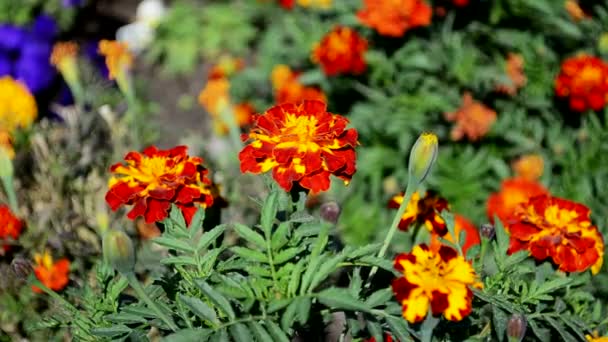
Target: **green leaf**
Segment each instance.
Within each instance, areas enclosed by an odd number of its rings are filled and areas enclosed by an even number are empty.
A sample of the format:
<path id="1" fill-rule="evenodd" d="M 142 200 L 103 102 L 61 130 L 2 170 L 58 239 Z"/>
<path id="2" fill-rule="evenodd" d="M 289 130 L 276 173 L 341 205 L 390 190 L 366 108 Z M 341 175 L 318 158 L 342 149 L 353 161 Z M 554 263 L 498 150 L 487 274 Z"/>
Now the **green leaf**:
<path id="1" fill-rule="evenodd" d="M 390 329 L 393 336 L 399 341 L 413 341 L 413 340 L 409 331 L 409 327 L 407 323 L 403 317 L 386 316 L 385 319 Z"/>
<path id="2" fill-rule="evenodd" d="M 493 314 L 492 316 L 494 329 L 499 341 L 502 342 L 504 339 L 506 331 L 508 318 L 507 314 L 502 310 L 497 307 L 498 306 L 492 305 Z"/>
<path id="3" fill-rule="evenodd" d="M 139 315 L 126 312 L 122 312 L 108 315 L 104 316 L 104 319 L 114 323 L 132 324 L 137 323 L 146 323 L 147 319 Z"/>
<path id="4" fill-rule="evenodd" d="M 297 300 L 294 300 L 288 305 L 286 309 L 283 313 L 281 317 L 281 327 L 283 331 L 290 331 L 294 321 L 295 321 L 297 310 Z"/>
<path id="5" fill-rule="evenodd" d="M 209 341 L 214 342 L 224 342 L 229 341 L 228 336 L 226 329 L 221 329 L 214 334 Z"/>
<path id="6" fill-rule="evenodd" d="M 381 289 L 371 294 L 365 302 L 366 305 L 372 308 L 379 306 L 384 304 L 393 298 L 393 293 L 391 289 L 389 288 L 385 288 L 387 289 Z"/>
<path id="7" fill-rule="evenodd" d="M 369 312 L 371 308 L 357 298 L 353 297 L 348 290 L 348 289 L 332 287 L 322 291 L 316 295 L 317 299 L 323 304 L 330 308 L 335 309 L 341 309 L 348 310 L 365 312 Z"/>
<path id="8" fill-rule="evenodd" d="M 336 270 L 338 264 L 344 260 L 344 255 L 338 254 L 325 262 L 320 266 L 319 270 L 315 273 L 313 278 L 307 291 L 311 292 L 324 280 L 332 273 Z"/>
<path id="9" fill-rule="evenodd" d="M 312 303 L 312 302 L 311 298 L 307 297 L 301 297 L 296 300 L 297 302 L 297 319 L 299 323 L 303 326 L 307 323 L 310 315 L 310 311 Z"/>
<path id="10" fill-rule="evenodd" d="M 253 338 L 249 330 L 245 324 L 240 323 L 236 323 L 231 326 L 229 330 L 230 330 L 230 333 L 233 338 L 235 342 L 250 342 L 254 339 Z"/>
<path id="11" fill-rule="evenodd" d="M 219 322 L 217 316 L 214 310 L 208 305 L 199 299 L 179 294 L 179 298 L 181 302 L 185 304 L 192 312 L 200 318 L 204 320 L 209 321 L 216 325 L 220 323 Z"/>
<path id="12" fill-rule="evenodd" d="M 195 280 L 198 287 L 211 301 L 217 307 L 232 320 L 236 319 L 235 318 L 235 314 L 229 302 L 225 297 L 215 290 L 208 284 L 202 280 Z"/>
<path id="13" fill-rule="evenodd" d="M 261 219 L 261 226 L 267 238 L 270 238 L 274 221 L 278 210 L 278 189 L 273 189 L 266 199 L 263 206 L 262 210 Z"/>
<path id="14" fill-rule="evenodd" d="M 261 342 L 272 341 L 272 337 L 271 337 L 263 326 L 258 322 L 250 322 L 248 325 L 250 329 L 255 337 L 256 341 Z"/>
<path id="15" fill-rule="evenodd" d="M 524 260 L 528 258 L 530 254 L 527 250 L 522 250 L 510 255 L 505 259 L 503 264 L 503 268 L 508 269 L 515 265 L 519 264 Z"/>
<path id="16" fill-rule="evenodd" d="M 196 235 L 202 228 L 206 213 L 204 208 L 200 207 L 199 207 L 196 212 L 194 216 L 192 218 L 190 224 L 188 228 L 190 235 L 191 239 L 195 237 Z"/>
<path id="17" fill-rule="evenodd" d="M 267 311 L 270 314 L 282 309 L 289 305 L 293 300 L 292 298 L 284 298 L 282 299 L 276 299 L 270 302 Z"/>
<path id="18" fill-rule="evenodd" d="M 187 226 L 181 210 L 181 209 L 174 204 L 172 204 L 172 206 L 169 217 L 173 222 L 176 225 L 180 228 L 185 229 L 187 228 Z"/>
<path id="19" fill-rule="evenodd" d="M 278 265 L 291 260 L 292 259 L 300 253 L 300 248 L 298 247 L 293 247 L 284 250 L 280 252 L 274 256 L 273 261 L 275 265 Z"/>
<path id="20" fill-rule="evenodd" d="M 234 223 L 234 228 L 238 235 L 249 242 L 257 246 L 262 249 L 266 249 L 266 242 L 264 237 L 250 228 L 242 224 L 238 223 Z"/>
<path id="21" fill-rule="evenodd" d="M 579 341 L 576 338 L 566 331 L 565 327 L 564 327 L 554 319 L 549 316 L 544 317 L 544 318 L 559 334 L 562 338 L 562 341 L 571 342 L 575 342 Z"/>
<path id="22" fill-rule="evenodd" d="M 346 253 L 347 258 L 351 259 L 355 259 L 359 258 L 363 256 L 371 255 L 377 253 L 378 251 L 381 247 L 381 243 L 376 243 L 374 244 L 369 244 L 365 246 L 355 249 Z"/>
<path id="23" fill-rule="evenodd" d="M 291 226 L 291 222 L 283 222 L 279 224 L 278 229 L 273 233 L 271 242 L 271 246 L 273 250 L 278 250 L 282 248 L 289 240 L 288 235 L 290 231 Z"/>
<path id="24" fill-rule="evenodd" d="M 494 223 L 495 228 L 497 245 L 498 249 L 496 255 L 497 258 L 502 259 L 503 256 L 507 254 L 509 243 L 509 238 L 508 234 L 504 228 L 499 218 L 495 215 L 494 219 L 495 225 Z"/>
<path id="25" fill-rule="evenodd" d="M 245 247 L 235 246 L 230 248 L 231 251 L 236 254 L 240 257 L 245 259 L 249 261 L 256 262 L 268 263 L 267 255 L 258 251 L 252 250 Z"/>
<path id="26" fill-rule="evenodd" d="M 306 271 L 305 271 L 300 284 L 300 294 L 305 294 L 313 277 L 321 263 L 326 259 L 325 255 L 320 256 L 316 256 L 312 255 L 308 263 Z"/>
<path id="27" fill-rule="evenodd" d="M 199 341 L 203 341 L 208 340 L 210 336 L 213 332 L 212 330 L 204 329 L 199 329 L 192 328 L 188 329 L 182 329 L 177 332 L 162 338 L 161 342 L 180 342 Z"/>
<path id="28" fill-rule="evenodd" d="M 383 329 L 380 324 L 371 320 L 367 320 L 366 324 L 368 330 L 370 334 L 375 340 L 376 341 L 384 341 L 384 333 Z"/>
<path id="29" fill-rule="evenodd" d="M 91 329 L 91 334 L 95 336 L 106 337 L 115 337 L 129 333 L 133 330 L 132 329 L 124 325 L 116 325 L 111 327 L 95 328 Z"/>
<path id="30" fill-rule="evenodd" d="M 305 263 L 304 259 L 300 259 L 292 271 L 290 280 L 288 286 L 288 294 L 292 296 L 295 295 L 298 290 L 298 286 L 300 285 L 300 281 L 303 268 Z"/>
<path id="31" fill-rule="evenodd" d="M 192 257 L 188 256 L 176 256 L 174 257 L 168 257 L 160 260 L 161 264 L 166 265 L 189 265 L 196 266 L 197 264 L 196 260 Z"/>
<path id="32" fill-rule="evenodd" d="M 290 341 L 288 337 L 277 324 L 270 320 L 269 320 L 264 321 L 264 322 L 268 329 L 267 329 L 270 334 L 272 337 L 272 341 L 279 342 L 288 342 Z"/>
<path id="33" fill-rule="evenodd" d="M 190 244 L 184 241 L 169 237 L 165 236 L 154 238 L 153 242 L 165 247 L 179 251 L 187 253 L 194 253 L 194 248 Z"/>
<path id="34" fill-rule="evenodd" d="M 226 225 L 219 225 L 209 231 L 204 233 L 199 240 L 196 248 L 199 252 L 211 245 L 212 243 L 216 241 L 219 236 L 223 233 L 226 227 Z"/>

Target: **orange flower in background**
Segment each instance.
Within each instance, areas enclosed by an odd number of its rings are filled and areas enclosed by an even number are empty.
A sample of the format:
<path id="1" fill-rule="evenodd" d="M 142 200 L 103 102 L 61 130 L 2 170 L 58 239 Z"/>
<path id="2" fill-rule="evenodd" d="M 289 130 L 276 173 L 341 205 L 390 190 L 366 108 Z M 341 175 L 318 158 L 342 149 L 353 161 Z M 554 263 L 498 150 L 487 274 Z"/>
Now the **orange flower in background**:
<path id="1" fill-rule="evenodd" d="M 445 119 L 456 123 L 451 132 L 451 138 L 455 141 L 461 140 L 463 137 L 467 137 L 471 141 L 476 141 L 482 138 L 489 132 L 491 127 L 497 119 L 497 115 L 495 111 L 478 101 L 474 100 L 469 92 L 464 92 L 462 99 L 462 105 L 457 111 L 450 113 L 445 113 Z"/>
<path id="2" fill-rule="evenodd" d="M 522 156 L 513 163 L 512 167 L 517 177 L 525 179 L 529 181 L 537 181 L 541 177 L 543 173 L 544 163 L 542 156 L 535 154 L 531 154 Z"/>
<path id="3" fill-rule="evenodd" d="M 130 52 L 126 43 L 122 42 L 107 40 L 101 40 L 99 43 L 99 53 L 105 57 L 106 65 L 109 71 L 109 79 L 115 79 L 122 76 L 131 68 L 134 59 L 132 53 Z"/>
<path id="4" fill-rule="evenodd" d="M 460 215 L 456 214 L 454 217 L 455 231 L 456 238 L 453 237 L 449 232 L 441 238 L 456 244 L 460 244 L 460 232 L 465 231 L 466 235 L 465 240 L 461 247 L 464 256 L 466 256 L 468 249 L 476 245 L 479 245 L 481 241 L 479 232 L 477 228 L 474 224 L 464 217 Z M 437 249 L 440 247 L 441 243 L 439 239 L 440 236 L 436 234 L 431 234 L 431 243 L 430 245 L 432 249 Z"/>
<path id="5" fill-rule="evenodd" d="M 59 69 L 66 69 L 66 67 L 61 66 L 67 64 L 74 63 L 78 53 L 78 45 L 73 42 L 57 42 L 53 47 L 50 59 L 51 64 Z"/>
<path id="6" fill-rule="evenodd" d="M 447 232 L 447 227 L 444 221 L 439 214 L 444 210 L 448 209 L 448 203 L 446 199 L 438 196 L 438 194 L 432 191 L 427 191 L 422 199 L 419 193 L 415 192 L 407 206 L 398 226 L 400 230 L 407 231 L 412 223 L 423 225 L 430 231 L 440 236 L 444 236 Z M 404 199 L 404 194 L 402 193 L 390 199 L 388 203 L 388 208 L 399 208 Z"/>
<path id="7" fill-rule="evenodd" d="M 557 97 L 568 98 L 570 108 L 574 111 L 579 112 L 583 112 L 588 109 L 599 110 L 605 106 L 608 93 L 608 64 L 599 58 L 582 54 L 565 60 L 562 64 L 560 72 L 555 81 L 555 89 Z"/>
<path id="8" fill-rule="evenodd" d="M 273 177 L 283 189 L 289 192 L 295 182 L 314 193 L 328 190 L 330 186 L 330 174 L 336 176 L 348 184 L 356 170 L 356 157 L 354 148 L 357 143 L 357 132 L 354 128 L 346 129 L 349 120 L 341 116 L 327 112 L 325 103 L 319 101 L 307 100 L 298 105 L 288 103 L 270 108 L 264 114 L 260 115 L 250 133 L 243 135 L 243 141 L 250 140 L 250 142 L 239 154 L 241 172 L 264 173 L 271 170 Z"/>
<path id="9" fill-rule="evenodd" d="M 69 281 L 70 261 L 66 257 L 55 262 L 50 254 L 46 251 L 42 254 L 35 254 L 34 258 L 35 262 L 34 273 L 38 280 L 48 288 L 54 291 L 59 291 L 65 288 Z M 32 286 L 33 292 L 42 293 L 42 290 L 35 286 Z"/>
<path id="10" fill-rule="evenodd" d="M 509 53 L 507 57 L 506 64 L 506 73 L 511 82 L 510 84 L 500 84 L 497 86 L 497 90 L 512 96 L 514 96 L 520 88 L 522 88 L 527 82 L 527 78 L 524 73 L 524 60 L 522 55 L 513 53 Z"/>
<path id="11" fill-rule="evenodd" d="M 487 215 L 491 222 L 495 221 L 493 216 L 497 215 L 503 224 L 507 224 L 511 218 L 515 215 L 518 208 L 523 204 L 527 203 L 530 198 L 541 195 L 547 195 L 550 193 L 539 183 L 520 178 L 504 179 L 499 192 L 490 195 L 487 202 Z"/>
<path id="12" fill-rule="evenodd" d="M 242 103 L 232 107 L 236 124 L 240 127 L 246 127 L 250 125 L 255 121 L 256 111 L 254 107 L 249 103 Z M 229 132 L 229 127 L 227 123 L 219 117 L 215 117 L 214 124 L 214 129 L 217 134 L 224 135 Z"/>
<path id="13" fill-rule="evenodd" d="M 245 61 L 241 58 L 236 58 L 229 56 L 222 56 L 215 65 L 212 66 L 208 74 L 208 79 L 219 79 L 228 77 L 241 70 L 245 67 Z"/>
<path id="14" fill-rule="evenodd" d="M 23 222 L 13 214 L 9 207 L 4 205 L 0 205 L 0 255 L 2 255 L 10 250 L 10 244 L 2 243 L 8 239 L 17 240 L 19 237 L 23 229 Z"/>
<path id="15" fill-rule="evenodd" d="M 291 10 L 295 5 L 295 0 L 279 0 L 279 3 L 283 8 Z"/>
<path id="16" fill-rule="evenodd" d="M 590 16 L 583 11 L 578 2 L 579 1 L 573 0 L 566 0 L 564 3 L 564 7 L 570 16 L 574 21 L 579 21 L 581 20 L 590 18 Z"/>
<path id="17" fill-rule="evenodd" d="M 396 37 L 401 37 L 410 29 L 430 25 L 432 13 L 432 8 L 425 1 L 419 0 L 364 0 L 364 8 L 360 10 L 357 14 L 360 23 L 374 29 L 381 35 Z"/>
<path id="18" fill-rule="evenodd" d="M 528 250 L 535 259 L 542 260 L 549 258 L 564 272 L 580 272 L 591 268 L 593 274 L 597 274 L 602 266 L 604 249 L 603 237 L 596 227 L 592 225 L 590 218 L 590 211 L 585 205 L 548 195 L 541 195 L 530 199 L 517 214 L 516 219 L 507 225 L 510 236 L 509 254 L 524 250 Z"/>
<path id="19" fill-rule="evenodd" d="M 313 62 L 321 65 L 325 74 L 329 76 L 345 73 L 359 74 L 365 71 L 366 65 L 364 55 L 368 47 L 367 41 L 351 28 L 338 26 L 323 37 L 320 43 L 316 44 L 312 56 Z"/>
<path id="20" fill-rule="evenodd" d="M 0 149 L 3 149 L 10 159 L 13 159 L 15 155 L 15 152 L 13 147 L 12 138 L 10 134 L 6 131 L 0 130 Z"/>
<path id="21" fill-rule="evenodd" d="M 430 308 L 433 315 L 442 315 L 447 319 L 453 321 L 460 321 L 471 312 L 473 295 L 470 287 L 481 288 L 482 284 L 477 281 L 477 276 L 471 264 L 462 256 L 458 255 L 457 251 L 450 247 L 442 245 L 437 249 L 431 249 L 423 244 L 414 247 L 411 253 L 405 253 L 397 255 L 394 264 L 395 269 L 403 273 L 403 277 L 396 278 L 392 283 L 392 289 L 397 299 L 402 306 L 403 316 L 409 323 L 416 323 L 424 320 Z"/>
<path id="22" fill-rule="evenodd" d="M 299 73 L 293 72 L 287 65 L 278 65 L 274 67 L 271 75 L 271 79 L 275 95 L 275 101 L 280 104 L 285 103 L 299 103 L 305 100 L 318 100 L 322 102 L 326 102 L 326 96 L 321 90 L 315 87 L 305 86 L 298 81 Z"/>
<path id="23" fill-rule="evenodd" d="M 202 165 L 202 158 L 187 156 L 187 146 L 178 146 L 168 150 L 160 150 L 152 146 L 145 149 L 143 153 L 129 152 L 125 157 L 126 165 L 119 163 L 111 166 L 110 170 L 114 175 L 109 182 L 109 190 L 104 198 L 113 211 L 124 205 L 134 205 L 127 216 L 131 220 L 143 215 L 147 223 L 157 222 L 166 218 L 171 204 L 176 204 L 181 210 L 188 224 L 199 207 L 207 208 L 213 204 L 213 197 L 211 193 L 211 182 L 207 177 L 208 170 Z"/>
<path id="24" fill-rule="evenodd" d="M 209 79 L 201 92 L 199 93 L 198 100 L 201 106 L 210 114 L 215 117 L 219 117 L 222 111 L 228 107 L 230 103 L 230 96 L 229 91 L 230 87 L 230 83 L 227 78 L 216 78 L 214 79 Z"/>

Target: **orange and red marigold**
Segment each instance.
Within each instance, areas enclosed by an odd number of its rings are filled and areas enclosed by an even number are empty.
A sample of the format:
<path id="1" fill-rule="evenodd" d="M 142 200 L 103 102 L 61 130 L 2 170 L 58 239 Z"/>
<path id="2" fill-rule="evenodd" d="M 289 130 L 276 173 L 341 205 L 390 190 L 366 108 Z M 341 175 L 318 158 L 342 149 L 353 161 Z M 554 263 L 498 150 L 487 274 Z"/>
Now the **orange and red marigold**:
<path id="1" fill-rule="evenodd" d="M 570 272 L 580 272 L 591 268 L 593 274 L 598 273 L 603 263 L 604 244 L 602 236 L 596 227 L 592 225 L 590 218 L 590 211 L 585 205 L 548 195 L 542 195 L 531 198 L 518 212 L 515 219 L 505 227 L 511 233 L 508 253 L 513 253 L 523 250 L 528 250 L 535 259 L 542 260 L 549 258 L 563 271 Z"/>
<path id="2" fill-rule="evenodd" d="M 337 26 L 330 32 L 315 46 L 312 56 L 312 60 L 316 63 L 321 65 L 325 74 L 329 76 L 345 73 L 359 74 L 365 71 L 366 65 L 364 55 L 368 47 L 367 41 L 354 30 L 348 27 Z"/>
<path id="3" fill-rule="evenodd" d="M 453 248 L 443 245 L 436 249 L 430 248 L 423 244 L 414 247 L 411 253 L 405 253 L 397 255 L 394 264 L 395 269 L 403 273 L 402 277 L 396 278 L 392 283 L 392 288 L 396 298 L 402 306 L 403 316 L 410 323 L 420 322 L 425 318 L 430 308 L 433 315 L 442 315 L 447 319 L 453 321 L 460 321 L 471 312 L 473 294 L 470 287 L 481 288 L 482 284 L 478 282 L 476 274 L 471 264 Z"/>
<path id="4" fill-rule="evenodd" d="M 168 217 L 168 211 L 172 203 L 176 204 L 181 210 L 188 224 L 199 207 L 207 208 L 213 204 L 213 196 L 211 192 L 211 182 L 207 177 L 208 170 L 202 165 L 202 158 L 187 156 L 187 146 L 178 146 L 168 150 L 160 150 L 153 146 L 144 149 L 143 153 L 133 152 L 128 153 L 125 157 L 126 165 L 120 162 L 110 167 L 110 171 L 116 175 L 109 180 L 109 190 L 105 198 L 113 211 L 124 205 L 134 205 L 127 216 L 132 220 L 142 215 L 147 223 L 160 221 Z"/>
<path id="5" fill-rule="evenodd" d="M 280 104 L 285 103 L 299 103 L 305 100 L 318 100 L 326 103 L 326 95 L 317 87 L 303 85 L 299 80 L 299 72 L 294 72 L 286 65 L 278 65 L 273 68 L 271 76 L 275 99 L 276 103 Z"/>
<path id="6" fill-rule="evenodd" d="M 54 291 L 59 291 L 65 288 L 69 281 L 70 261 L 65 258 L 59 260 L 55 263 L 50 253 L 46 251 L 42 254 L 35 254 L 34 261 L 35 259 L 34 273 L 38 280 L 48 288 Z M 35 286 L 31 286 L 33 290 L 38 293 L 42 293 L 42 290 Z"/>
<path id="7" fill-rule="evenodd" d="M 503 224 L 507 224 L 513 217 L 521 205 L 527 203 L 530 198 L 541 195 L 549 194 L 548 190 L 539 183 L 521 178 L 511 178 L 503 181 L 499 192 L 491 194 L 487 201 L 487 216 L 493 223 L 495 214 L 500 219 Z"/>
<path id="8" fill-rule="evenodd" d="M 364 0 L 364 7 L 357 14 L 359 21 L 364 25 L 374 29 L 381 35 L 396 37 L 401 37 L 410 29 L 417 27 L 427 26 L 431 23 L 432 7 L 422 0 Z"/>
<path id="9" fill-rule="evenodd" d="M 4 253 L 9 251 L 10 248 L 10 244 L 3 242 L 9 239 L 16 240 L 18 239 L 23 229 L 23 223 L 20 219 L 16 217 L 8 207 L 4 205 L 0 205 L 0 255 L 4 254 Z"/>
<path id="10" fill-rule="evenodd" d="M 288 103 L 271 108 L 257 118 L 256 122 L 250 133 L 242 135 L 243 141 L 251 141 L 239 154 L 241 172 L 263 173 L 272 170 L 272 176 L 283 189 L 289 192 L 295 182 L 314 193 L 327 190 L 330 186 L 330 175 L 334 175 L 348 183 L 356 170 L 356 156 L 354 147 L 357 143 L 357 132 L 354 128 L 346 129 L 349 120 L 341 116 L 327 112 L 324 102 L 310 100 L 297 105 Z"/>
<path id="11" fill-rule="evenodd" d="M 568 99 L 570 108 L 574 111 L 578 112 L 582 112 L 588 109 L 599 110 L 605 106 L 608 93 L 608 64 L 599 58 L 582 54 L 565 60 L 562 64 L 560 72 L 555 81 L 555 91 L 557 96 Z"/>
<path id="12" fill-rule="evenodd" d="M 469 249 L 475 245 L 479 245 L 481 241 L 479 231 L 475 225 L 463 216 L 456 214 L 454 216 L 454 232 L 457 237 L 453 237 L 449 232 L 441 237 L 450 242 L 461 245 L 463 255 L 466 256 Z M 440 248 L 441 242 L 439 239 L 440 236 L 436 234 L 431 234 L 431 241 L 430 245 L 432 249 Z M 460 239 L 460 234 L 463 230 L 465 233 L 465 241 L 461 244 Z"/>
<path id="13" fill-rule="evenodd" d="M 456 141 L 460 140 L 464 137 L 467 137 L 471 141 L 476 141 L 482 138 L 489 132 L 491 127 L 497 119 L 497 115 L 495 111 L 478 101 L 474 100 L 471 94 L 465 91 L 462 98 L 462 105 L 457 111 L 449 113 L 445 113 L 446 120 L 456 122 L 451 132 L 451 138 Z"/>
<path id="14" fill-rule="evenodd" d="M 429 231 L 443 237 L 448 231 L 445 221 L 441 218 L 440 213 L 444 210 L 448 209 L 448 203 L 446 199 L 438 196 L 438 194 L 432 191 L 427 191 L 422 199 L 419 193 L 415 192 L 407 206 L 398 226 L 400 230 L 407 231 L 409 227 L 412 223 L 423 224 Z M 403 193 L 390 198 L 388 205 L 389 208 L 399 208 L 404 199 Z"/>

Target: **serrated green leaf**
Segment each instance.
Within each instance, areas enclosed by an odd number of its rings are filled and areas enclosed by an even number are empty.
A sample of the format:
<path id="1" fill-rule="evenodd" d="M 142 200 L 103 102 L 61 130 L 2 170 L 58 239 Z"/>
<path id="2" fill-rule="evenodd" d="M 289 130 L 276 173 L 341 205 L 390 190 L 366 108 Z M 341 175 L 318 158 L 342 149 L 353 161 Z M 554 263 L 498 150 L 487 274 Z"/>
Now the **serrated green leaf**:
<path id="1" fill-rule="evenodd" d="M 529 252 L 526 250 L 522 250 L 510 255 L 504 260 L 503 267 L 506 269 L 512 268 L 511 267 L 520 263 L 524 260 L 529 257 Z"/>
<path id="2" fill-rule="evenodd" d="M 322 263 L 319 268 L 318 272 L 315 273 L 310 283 L 310 287 L 306 291 L 311 292 L 324 280 L 333 272 L 335 271 L 338 264 L 344 260 L 344 255 L 339 254 Z"/>
<path id="3" fill-rule="evenodd" d="M 287 249 L 283 250 L 275 255 L 273 259 L 273 264 L 278 265 L 291 260 L 300 253 L 300 248 L 298 247 L 292 247 Z"/>
<path id="4" fill-rule="evenodd" d="M 326 255 L 322 255 L 315 257 L 311 256 L 308 263 L 307 268 L 302 277 L 300 285 L 300 294 L 305 294 L 313 277 L 321 263 L 325 261 L 327 257 Z"/>
<path id="5" fill-rule="evenodd" d="M 250 322 L 248 325 L 255 338 L 257 342 L 261 342 L 272 341 L 272 337 L 271 337 L 263 326 L 258 322 Z"/>
<path id="6" fill-rule="evenodd" d="M 297 299 L 297 315 L 296 313 L 297 320 L 301 325 L 305 325 L 308 321 L 310 315 L 310 311 L 312 303 L 312 302 L 311 298 L 305 297 L 301 297 Z"/>
<path id="7" fill-rule="evenodd" d="M 238 323 L 234 324 L 229 328 L 230 334 L 235 342 L 249 342 L 253 341 L 253 337 L 246 325 L 241 323 Z"/>
<path id="8" fill-rule="evenodd" d="M 272 341 L 279 342 L 288 342 L 290 341 L 288 337 L 277 324 L 270 320 L 263 321 L 267 327 L 267 330 L 272 337 Z"/>
<path id="9" fill-rule="evenodd" d="M 345 253 L 348 259 L 355 259 L 359 258 L 363 256 L 370 255 L 377 253 L 381 246 L 381 243 L 377 243 L 375 244 L 369 244 L 365 246 L 357 248 L 353 250 L 346 253 Z"/>
<path id="10" fill-rule="evenodd" d="M 181 342 L 198 341 L 202 341 L 207 340 L 214 331 L 206 329 L 191 328 L 189 329 L 183 329 L 175 333 L 169 335 L 161 339 L 162 342 Z"/>
<path id="11" fill-rule="evenodd" d="M 498 338 L 499 342 L 503 342 L 506 332 L 508 317 L 506 313 L 502 310 L 497 307 L 498 306 L 493 305 L 492 308 L 493 313 L 492 318 L 493 325 L 495 333 Z"/>
<path id="12" fill-rule="evenodd" d="M 407 323 L 402 317 L 386 316 L 385 319 L 390 329 L 391 333 L 397 340 L 402 341 L 413 341 Z"/>
<path id="13" fill-rule="evenodd" d="M 115 337 L 129 333 L 133 330 L 132 329 L 124 325 L 114 325 L 116 326 L 109 327 L 95 328 L 91 329 L 91 334 L 95 336 L 106 337 Z"/>
<path id="14" fill-rule="evenodd" d="M 174 204 L 173 203 L 171 209 L 170 213 L 169 218 L 177 227 L 176 228 L 186 229 L 187 227 L 185 220 L 182 213 L 181 209 Z"/>
<path id="15" fill-rule="evenodd" d="M 220 293 L 212 288 L 209 284 L 202 280 L 196 280 L 196 284 L 198 288 L 202 291 L 204 295 L 208 297 L 210 301 L 232 320 L 236 319 L 235 318 L 235 314 L 228 300 Z"/>
<path id="16" fill-rule="evenodd" d="M 229 341 L 228 336 L 228 334 L 226 329 L 221 329 L 221 330 L 214 332 L 216 333 L 212 335 L 209 341 L 214 342 L 224 342 Z"/>
<path id="17" fill-rule="evenodd" d="M 302 259 L 298 261 L 298 262 L 292 271 L 291 277 L 288 286 L 288 294 L 292 296 L 295 295 L 298 290 L 298 286 L 300 285 L 300 281 L 302 272 L 304 265 L 304 260 Z"/>
<path id="18" fill-rule="evenodd" d="M 371 320 L 367 320 L 366 325 L 368 330 L 370 334 L 375 340 L 376 341 L 384 341 L 384 333 L 383 329 L 380 324 Z"/>
<path id="19" fill-rule="evenodd" d="M 234 223 L 234 228 L 238 235 L 247 241 L 257 246 L 262 249 L 266 249 L 266 243 L 265 239 L 261 235 L 250 228 L 242 224 L 238 223 Z"/>
<path id="20" fill-rule="evenodd" d="M 108 315 L 104 316 L 104 319 L 114 323 L 132 324 L 135 323 L 146 323 L 147 319 L 139 315 L 134 314 L 126 312 L 122 312 Z"/>
<path id="21" fill-rule="evenodd" d="M 274 250 L 278 250 L 285 246 L 285 244 L 289 241 L 288 234 L 290 231 L 291 223 L 287 222 L 282 222 L 278 227 L 278 229 L 273 233 L 271 243 L 271 248 Z"/>
<path id="22" fill-rule="evenodd" d="M 287 306 L 281 317 L 281 327 L 283 331 L 290 331 L 293 324 L 295 320 L 297 311 L 297 300 L 294 300 Z"/>
<path id="23" fill-rule="evenodd" d="M 493 225 L 495 226 L 497 250 L 495 251 L 496 257 L 502 259 L 507 253 L 508 248 L 509 244 L 509 238 L 508 234 L 504 228 L 499 218 L 495 214 L 494 220 L 495 224 Z"/>
<path id="24" fill-rule="evenodd" d="M 264 202 L 260 222 L 261 222 L 261 226 L 265 234 L 266 238 L 270 238 L 274 222 L 278 209 L 278 190 L 274 189 L 268 196 Z"/>
<path id="25" fill-rule="evenodd" d="M 393 298 L 393 291 L 389 288 L 385 288 L 387 289 L 382 289 L 375 292 L 371 294 L 365 302 L 366 305 L 372 308 L 379 306 L 384 304 Z"/>
<path id="26" fill-rule="evenodd" d="M 354 297 L 349 293 L 348 289 L 331 287 L 327 289 L 320 292 L 315 295 L 318 300 L 325 305 L 333 309 L 340 309 L 364 312 L 368 312 L 372 309 L 363 302 L 358 299 Z"/>
<path id="27" fill-rule="evenodd" d="M 258 251 L 252 250 L 245 247 L 235 246 L 230 248 L 230 252 L 231 251 L 236 254 L 240 257 L 245 259 L 251 262 L 257 262 L 268 263 L 267 255 Z"/>
<path id="28" fill-rule="evenodd" d="M 209 231 L 204 233 L 199 240 L 196 248 L 199 252 L 211 245 L 212 243 L 216 241 L 219 236 L 225 231 L 226 225 L 219 225 Z"/>
<path id="29" fill-rule="evenodd" d="M 187 253 L 194 253 L 194 248 L 187 242 L 170 237 L 164 236 L 154 238 L 153 242 L 162 246 L 179 251 Z"/>
<path id="30" fill-rule="evenodd" d="M 270 303 L 267 310 L 268 314 L 273 313 L 282 309 L 289 305 L 293 300 L 292 298 L 284 298 L 282 299 L 276 299 L 270 302 Z"/>
<path id="31" fill-rule="evenodd" d="M 202 228 L 206 213 L 204 208 L 200 207 L 199 207 L 196 212 L 194 216 L 192 217 L 188 230 L 190 234 L 190 238 L 193 239 L 196 235 Z"/>
<path id="32" fill-rule="evenodd" d="M 579 341 L 576 338 L 566 331 L 566 329 L 554 319 L 551 317 L 547 316 L 543 318 L 558 332 L 558 334 L 562 337 L 562 341 L 569 342 L 575 342 Z"/>
<path id="33" fill-rule="evenodd" d="M 180 294 L 178 296 L 181 302 L 187 306 L 195 315 L 202 319 L 210 322 L 216 325 L 220 323 L 218 319 L 215 311 L 207 304 L 197 298 L 190 297 Z"/>
<path id="34" fill-rule="evenodd" d="M 174 256 L 172 257 L 168 257 L 160 260 L 161 264 L 166 265 L 189 265 L 196 266 L 197 264 L 196 260 L 192 257 L 188 256 Z"/>

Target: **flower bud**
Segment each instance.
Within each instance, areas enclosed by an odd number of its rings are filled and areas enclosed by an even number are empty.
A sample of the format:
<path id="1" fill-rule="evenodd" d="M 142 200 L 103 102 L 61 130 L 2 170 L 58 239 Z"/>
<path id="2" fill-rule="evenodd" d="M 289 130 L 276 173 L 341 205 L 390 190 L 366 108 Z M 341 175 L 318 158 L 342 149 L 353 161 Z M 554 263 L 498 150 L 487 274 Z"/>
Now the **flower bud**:
<path id="1" fill-rule="evenodd" d="M 422 133 L 419 137 L 412 148 L 410 153 L 409 166 L 409 182 L 408 186 L 418 186 L 426 178 L 437 157 L 438 149 L 438 140 L 436 135 L 432 133 Z"/>
<path id="2" fill-rule="evenodd" d="M 507 333 L 509 342 L 518 342 L 522 341 L 525 335 L 527 326 L 527 322 L 524 316 L 520 314 L 513 314 L 510 318 L 507 323 Z"/>
<path id="3" fill-rule="evenodd" d="M 103 254 L 105 262 L 108 264 L 119 272 L 123 274 L 129 273 L 133 271 L 135 260 L 134 250 L 132 242 L 128 235 L 124 232 L 120 230 L 108 230 L 103 237 Z"/>
<path id="4" fill-rule="evenodd" d="M 32 266 L 29 260 L 25 259 L 21 257 L 16 257 L 11 263 L 11 268 L 16 278 L 22 280 L 26 280 L 31 273 L 32 271 Z"/>
<path id="5" fill-rule="evenodd" d="M 321 218 L 333 224 L 336 224 L 339 218 L 341 212 L 341 208 L 340 207 L 336 202 L 332 201 L 331 202 L 327 202 L 322 204 L 320 208 L 320 214 Z"/>
<path id="6" fill-rule="evenodd" d="M 488 223 L 487 223 L 480 225 L 480 235 L 485 238 L 489 240 L 491 240 L 494 238 L 495 234 L 495 228 L 492 224 Z"/>
<path id="7" fill-rule="evenodd" d="M 3 148 L 0 148 L 0 178 L 8 179 L 12 177 L 13 175 L 13 164 L 7 149 Z"/>

